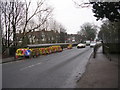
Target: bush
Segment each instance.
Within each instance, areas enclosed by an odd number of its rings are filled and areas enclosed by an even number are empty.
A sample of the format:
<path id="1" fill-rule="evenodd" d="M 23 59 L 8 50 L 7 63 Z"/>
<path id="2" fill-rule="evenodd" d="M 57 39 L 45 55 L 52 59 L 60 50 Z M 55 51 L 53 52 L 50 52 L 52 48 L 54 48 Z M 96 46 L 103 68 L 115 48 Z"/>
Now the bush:
<path id="1" fill-rule="evenodd" d="M 103 46 L 105 53 L 107 49 L 106 46 L 109 48 L 109 53 L 120 53 L 120 49 L 118 48 L 120 45 L 119 43 L 104 43 Z"/>

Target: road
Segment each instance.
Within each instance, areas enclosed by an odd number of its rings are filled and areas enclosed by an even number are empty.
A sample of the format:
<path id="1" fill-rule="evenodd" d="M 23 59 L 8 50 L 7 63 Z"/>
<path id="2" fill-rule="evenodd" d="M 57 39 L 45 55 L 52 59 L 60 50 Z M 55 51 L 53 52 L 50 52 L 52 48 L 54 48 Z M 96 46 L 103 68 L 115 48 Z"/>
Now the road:
<path id="1" fill-rule="evenodd" d="M 89 47 L 78 49 L 75 47 L 72 49 L 62 51 L 64 52 L 55 53 L 44 56 L 40 56 L 36 58 L 27 59 L 25 60 L 21 60 L 13 62 L 6 63 L 2 65 L 2 76 L 3 80 L 2 82 L 3 88 L 74 88 L 76 84 L 76 82 L 80 77 L 83 73 L 85 71 L 86 65 L 90 56 L 92 52 L 92 48 Z"/>

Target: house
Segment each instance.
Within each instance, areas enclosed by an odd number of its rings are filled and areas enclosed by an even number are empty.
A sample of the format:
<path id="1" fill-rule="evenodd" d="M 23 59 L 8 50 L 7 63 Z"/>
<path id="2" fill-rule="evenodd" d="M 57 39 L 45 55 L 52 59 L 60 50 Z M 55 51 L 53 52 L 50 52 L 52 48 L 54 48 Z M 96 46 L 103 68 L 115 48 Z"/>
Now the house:
<path id="1" fill-rule="evenodd" d="M 69 34 L 68 33 L 66 42 L 71 43 L 79 43 L 80 41 L 81 40 L 79 35 L 77 34 Z"/>
<path id="2" fill-rule="evenodd" d="M 60 38 L 59 33 L 58 31 L 50 30 L 52 31 L 47 31 L 43 29 L 44 30 L 38 31 L 29 32 L 25 35 L 27 36 L 24 36 L 26 38 L 24 42 L 27 42 L 27 44 L 37 44 L 50 43 L 59 43 Z M 22 43 L 23 42 L 22 38 L 23 38 L 23 33 L 18 33 L 16 34 L 17 40 L 18 43 Z"/>

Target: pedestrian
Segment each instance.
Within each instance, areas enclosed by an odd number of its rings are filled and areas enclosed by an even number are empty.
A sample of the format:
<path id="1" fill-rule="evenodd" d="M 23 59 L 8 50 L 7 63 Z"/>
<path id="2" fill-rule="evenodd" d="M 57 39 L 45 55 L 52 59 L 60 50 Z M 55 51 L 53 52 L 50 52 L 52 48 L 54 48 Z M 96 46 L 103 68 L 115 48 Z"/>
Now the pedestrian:
<path id="1" fill-rule="evenodd" d="M 96 44 L 93 49 L 93 54 L 94 52 L 93 58 L 97 57 L 96 56 L 97 46 Z"/>

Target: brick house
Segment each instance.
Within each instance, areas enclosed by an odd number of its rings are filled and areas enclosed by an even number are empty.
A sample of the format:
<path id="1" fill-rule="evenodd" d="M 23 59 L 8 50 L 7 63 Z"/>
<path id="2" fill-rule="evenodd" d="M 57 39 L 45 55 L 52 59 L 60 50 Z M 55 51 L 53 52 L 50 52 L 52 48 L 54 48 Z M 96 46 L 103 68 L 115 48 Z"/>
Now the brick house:
<path id="1" fill-rule="evenodd" d="M 67 37 L 67 41 L 65 42 L 72 43 L 79 43 L 81 39 L 80 35 L 76 34 L 68 34 Z"/>
<path id="2" fill-rule="evenodd" d="M 25 37 L 28 38 L 24 41 L 29 43 L 26 44 L 37 44 L 50 43 L 59 43 L 60 38 L 59 33 L 58 31 L 53 31 L 55 30 L 48 31 L 43 30 L 39 31 L 35 31 L 27 33 Z M 18 43 L 21 43 L 22 41 L 23 33 L 17 33 L 16 35 Z"/>

